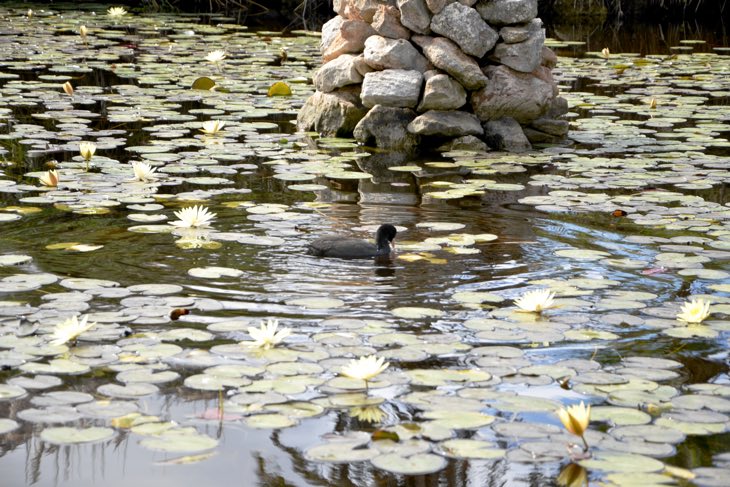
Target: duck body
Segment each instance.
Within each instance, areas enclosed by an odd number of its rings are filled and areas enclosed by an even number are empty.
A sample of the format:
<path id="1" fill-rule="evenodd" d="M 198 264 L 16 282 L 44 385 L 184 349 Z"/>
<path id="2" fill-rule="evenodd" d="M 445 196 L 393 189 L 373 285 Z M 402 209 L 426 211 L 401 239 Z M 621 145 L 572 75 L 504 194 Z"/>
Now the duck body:
<path id="1" fill-rule="evenodd" d="M 376 233 L 376 244 L 361 239 L 345 238 L 337 236 L 324 237 L 314 241 L 309 244 L 308 253 L 316 256 L 348 259 L 367 258 L 371 258 L 390 255 L 391 251 L 391 243 L 395 237 L 397 232 L 396 228 L 392 225 L 388 224 L 384 224 L 379 227 Z"/>

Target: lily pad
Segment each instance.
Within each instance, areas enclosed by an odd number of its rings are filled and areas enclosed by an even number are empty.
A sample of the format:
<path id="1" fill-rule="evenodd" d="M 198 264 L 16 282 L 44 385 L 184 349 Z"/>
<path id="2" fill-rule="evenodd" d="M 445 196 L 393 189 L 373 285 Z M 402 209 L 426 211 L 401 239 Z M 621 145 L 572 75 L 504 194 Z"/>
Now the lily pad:
<path id="1" fill-rule="evenodd" d="M 209 450 L 218 446 L 218 440 L 199 433 L 193 428 L 173 428 L 165 431 L 156 436 L 144 438 L 140 441 L 140 445 L 151 450 L 180 453 L 183 452 L 195 452 Z"/>
<path id="2" fill-rule="evenodd" d="M 52 428 L 46 428 L 41 432 L 40 437 L 43 441 L 54 444 L 63 445 L 85 443 L 92 443 L 104 441 L 112 438 L 115 434 L 114 430 L 110 428 L 100 427 L 79 428 L 69 427 L 54 427 Z"/>
<path id="3" fill-rule="evenodd" d="M 391 310 L 392 315 L 402 318 L 410 319 L 433 318 L 438 318 L 444 313 L 440 310 L 431 308 L 411 307 L 398 307 Z"/>
<path id="4" fill-rule="evenodd" d="M 447 463 L 446 459 L 440 456 L 428 453 L 422 453 L 413 455 L 406 457 L 393 453 L 389 454 L 380 455 L 372 459 L 371 462 L 375 467 L 393 473 L 403 475 L 425 475 L 439 471 L 446 467 Z"/>

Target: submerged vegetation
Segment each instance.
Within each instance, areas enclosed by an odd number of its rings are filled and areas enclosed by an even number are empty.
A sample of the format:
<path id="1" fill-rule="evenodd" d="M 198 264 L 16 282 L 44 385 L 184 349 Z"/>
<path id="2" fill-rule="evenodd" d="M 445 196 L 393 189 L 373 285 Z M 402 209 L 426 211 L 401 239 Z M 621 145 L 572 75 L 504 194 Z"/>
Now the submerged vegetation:
<path id="1" fill-rule="evenodd" d="M 319 63 L 316 32 L 252 31 L 225 18 L 201 24 L 197 16 L 118 14 L 2 7 L 5 31 L 0 48 L 0 429 L 2 479 L 10 485 L 56 483 L 123 485 L 161 475 L 208 482 L 246 479 L 295 484 L 485 484 L 496 475 L 529 485 L 580 485 L 594 479 L 606 485 L 721 485 L 730 473 L 727 447 L 730 407 L 727 362 L 730 298 L 730 209 L 726 190 L 730 177 L 730 48 L 689 38 L 663 52 L 628 53 L 607 44 L 588 51 L 582 43 L 551 38 L 550 45 L 562 55 L 555 76 L 571 107 L 571 144 L 547 145 L 525 155 L 454 150 L 413 159 L 399 154 L 371 152 L 349 140 L 295 132 L 293 119 L 312 89 L 311 74 Z M 398 225 L 398 252 L 387 262 L 328 260 L 306 255 L 306 245 L 324 232 L 370 235 L 385 220 Z"/>

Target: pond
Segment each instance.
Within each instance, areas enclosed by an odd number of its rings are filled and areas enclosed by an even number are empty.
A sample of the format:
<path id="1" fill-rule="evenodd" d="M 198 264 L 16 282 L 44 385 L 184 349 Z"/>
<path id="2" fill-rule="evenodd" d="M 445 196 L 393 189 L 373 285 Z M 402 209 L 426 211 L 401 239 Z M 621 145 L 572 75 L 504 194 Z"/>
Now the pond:
<path id="1" fill-rule="evenodd" d="M 2 7 L 0 58 L 0 463 L 4 485 L 190 485 L 197 482 L 244 485 L 581 485 L 586 477 L 610 485 L 725 485 L 730 471 L 730 383 L 727 373 L 730 302 L 730 49 L 725 39 L 684 37 L 627 54 L 610 43 L 586 44 L 555 29 L 549 43 L 561 57 L 554 74 L 570 106 L 571 144 L 540 147 L 527 154 L 448 152 L 418 158 L 367 150 L 351 141 L 295 132 L 296 111 L 313 91 L 310 79 L 319 62 L 317 33 L 251 31 L 229 19 L 191 15 L 108 15 L 105 10 L 52 10 Z M 307 244 L 329 233 L 368 239 L 382 222 L 398 226 L 396 255 L 377 261 L 325 259 L 307 255 Z M 582 402 L 592 405 L 586 455 L 580 438 L 565 431 L 555 411 Z M 391 365 L 367 382 L 341 375 L 350 361 L 375 354 Z M 290 334 L 270 348 L 256 346 L 249 330 L 275 321 Z M 515 298 L 548 289 L 543 313 L 518 311 Z M 58 324 L 95 324 L 76 339 L 59 337 Z M 291 96 L 267 96 L 270 87 L 281 80 L 292 90 Z M 215 90 L 190 89 L 203 78 L 213 80 Z M 203 214 L 186 215 L 194 205 L 216 215 L 208 222 Z"/>

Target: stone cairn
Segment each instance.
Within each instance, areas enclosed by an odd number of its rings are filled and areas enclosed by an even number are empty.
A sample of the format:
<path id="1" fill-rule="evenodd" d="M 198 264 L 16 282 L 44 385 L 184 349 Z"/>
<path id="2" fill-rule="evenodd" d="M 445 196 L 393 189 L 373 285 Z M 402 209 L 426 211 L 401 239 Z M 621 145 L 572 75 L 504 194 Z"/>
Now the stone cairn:
<path id="1" fill-rule="evenodd" d="M 559 118 L 567 112 L 567 102 L 559 96 L 551 71 L 557 61 L 556 55 L 544 45 L 545 32 L 537 15 L 537 0 L 334 0 L 333 7 L 337 15 L 323 26 L 320 47 L 324 63 L 314 75 L 315 92 L 305 103 L 298 115 L 297 125 L 300 130 L 317 132 L 326 136 L 352 137 L 369 146 L 414 151 L 422 144 L 439 144 L 442 148 L 482 150 L 492 149 L 518 151 L 531 150 L 531 143 L 556 143 L 568 133 L 568 122 Z"/>

